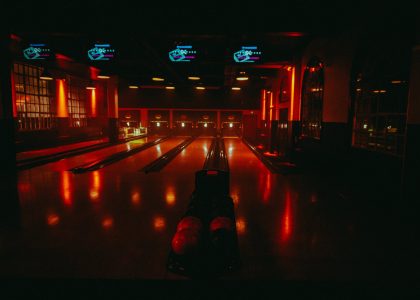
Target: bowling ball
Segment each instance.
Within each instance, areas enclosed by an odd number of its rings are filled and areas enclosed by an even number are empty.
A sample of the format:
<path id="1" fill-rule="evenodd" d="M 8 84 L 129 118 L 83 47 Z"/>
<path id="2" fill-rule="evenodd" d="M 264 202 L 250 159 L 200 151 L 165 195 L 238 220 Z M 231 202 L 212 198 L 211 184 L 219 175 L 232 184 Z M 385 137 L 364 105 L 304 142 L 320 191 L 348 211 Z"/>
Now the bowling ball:
<path id="1" fill-rule="evenodd" d="M 229 217 L 218 216 L 213 219 L 210 224 L 210 231 L 213 232 L 220 229 L 224 229 L 229 231 L 233 231 L 234 229 L 234 225 L 232 219 L 228 218 Z"/>
<path id="2" fill-rule="evenodd" d="M 173 236 L 172 243 L 171 242 L 172 249 L 176 254 L 181 255 L 194 253 L 198 249 L 199 243 L 199 235 L 195 230 L 189 229 L 184 229 L 179 231 Z"/>
<path id="3" fill-rule="evenodd" d="M 180 231 L 184 229 L 191 229 L 197 231 L 195 232 L 199 232 L 200 231 L 202 227 L 202 223 L 200 219 L 196 217 L 192 216 L 188 216 L 181 219 L 182 220 L 178 223 L 177 230 L 178 231 Z"/>

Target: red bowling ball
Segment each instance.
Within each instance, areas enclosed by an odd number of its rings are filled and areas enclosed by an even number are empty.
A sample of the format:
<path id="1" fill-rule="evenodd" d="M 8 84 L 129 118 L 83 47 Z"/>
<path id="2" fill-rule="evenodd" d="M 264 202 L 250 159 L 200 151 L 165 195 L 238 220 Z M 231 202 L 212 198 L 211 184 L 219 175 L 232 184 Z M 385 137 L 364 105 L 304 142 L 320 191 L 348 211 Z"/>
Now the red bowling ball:
<path id="1" fill-rule="evenodd" d="M 185 217 L 179 222 L 177 227 L 177 231 L 180 231 L 184 229 L 190 229 L 196 231 L 197 233 L 201 231 L 202 227 L 202 223 L 200 219 L 196 217 L 192 216 L 189 216 Z"/>
<path id="2" fill-rule="evenodd" d="M 182 229 L 175 234 L 172 240 L 172 249 L 176 254 L 181 255 L 194 253 L 197 249 L 199 245 L 199 235 L 195 230 L 189 229 Z"/>
<path id="3" fill-rule="evenodd" d="M 216 217 L 211 221 L 210 226 L 210 231 L 213 232 L 220 229 L 224 229 L 229 231 L 233 231 L 234 230 L 234 226 L 233 222 L 230 218 L 226 217 Z"/>

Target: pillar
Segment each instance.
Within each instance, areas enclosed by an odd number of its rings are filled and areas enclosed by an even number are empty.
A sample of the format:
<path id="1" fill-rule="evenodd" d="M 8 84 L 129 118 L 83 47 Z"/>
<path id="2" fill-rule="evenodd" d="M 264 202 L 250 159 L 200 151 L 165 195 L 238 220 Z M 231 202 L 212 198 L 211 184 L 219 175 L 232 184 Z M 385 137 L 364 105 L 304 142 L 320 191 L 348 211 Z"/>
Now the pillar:
<path id="1" fill-rule="evenodd" d="M 108 118 L 108 133 L 110 142 L 117 142 L 119 134 L 118 117 L 118 79 L 116 76 L 112 76 L 108 81 L 107 86 L 107 90 Z"/>
<path id="2" fill-rule="evenodd" d="M 140 112 L 140 118 L 142 126 L 143 127 L 147 128 L 148 126 L 148 109 L 141 109 Z"/>
<path id="3" fill-rule="evenodd" d="M 173 127 L 173 111 L 171 108 L 169 111 L 169 127 L 171 131 Z"/>
<path id="4" fill-rule="evenodd" d="M 2 153 L 0 156 L 0 192 L 1 196 L 0 203 L 0 227 L 9 227 L 18 228 L 20 223 L 19 216 L 20 211 L 17 185 L 17 180 L 16 157 L 14 132 L 15 128 L 13 114 L 13 89 L 11 77 L 13 63 L 11 49 L 12 45 L 9 32 L 0 32 L 0 133 L 2 149 Z"/>
<path id="5" fill-rule="evenodd" d="M 406 208 L 408 213 L 412 214 L 407 221 L 414 220 L 418 220 L 418 214 L 420 210 L 420 188 L 419 181 L 420 159 L 420 85 L 418 84 L 420 81 L 420 45 L 419 45 L 413 49 L 412 56 L 411 71 L 409 81 L 409 90 L 407 114 L 406 139 L 405 142 L 405 152 L 403 157 L 402 180 L 402 194 L 403 202 L 401 205 Z"/>
<path id="6" fill-rule="evenodd" d="M 216 126 L 218 131 L 221 129 L 221 113 L 219 109 L 217 112 Z"/>
<path id="7" fill-rule="evenodd" d="M 59 131 L 59 135 L 66 135 L 66 132 L 69 126 L 69 118 L 67 92 L 67 81 L 64 79 L 57 79 L 56 82 L 56 93 L 57 105 L 56 109 L 57 113 L 57 126 Z"/>

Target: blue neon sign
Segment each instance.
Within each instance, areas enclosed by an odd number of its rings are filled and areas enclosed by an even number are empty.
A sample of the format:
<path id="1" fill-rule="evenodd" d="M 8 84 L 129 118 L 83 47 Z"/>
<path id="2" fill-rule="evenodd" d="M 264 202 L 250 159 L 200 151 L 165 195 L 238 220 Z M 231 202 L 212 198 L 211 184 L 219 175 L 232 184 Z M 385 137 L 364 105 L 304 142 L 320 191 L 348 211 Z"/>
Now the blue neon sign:
<path id="1" fill-rule="evenodd" d="M 234 51 L 233 57 L 235 62 L 240 63 L 253 63 L 257 62 L 261 60 L 261 51 L 259 51 L 257 46 L 242 46 L 240 50 L 235 52 Z"/>
<path id="2" fill-rule="evenodd" d="M 24 49 L 23 52 L 25 59 L 30 60 L 44 60 L 50 57 L 51 55 L 51 50 L 45 45 L 47 44 L 29 44 L 29 47 Z"/>
<path id="3" fill-rule="evenodd" d="M 189 62 L 196 59 L 196 52 L 191 45 L 179 45 L 175 47 L 177 48 L 170 51 L 169 52 L 169 59 L 173 62 Z"/>
<path id="4" fill-rule="evenodd" d="M 94 47 L 89 50 L 88 51 L 88 56 L 90 60 L 95 61 L 108 61 L 114 58 L 115 56 L 115 49 L 111 48 L 111 44 L 95 44 Z"/>

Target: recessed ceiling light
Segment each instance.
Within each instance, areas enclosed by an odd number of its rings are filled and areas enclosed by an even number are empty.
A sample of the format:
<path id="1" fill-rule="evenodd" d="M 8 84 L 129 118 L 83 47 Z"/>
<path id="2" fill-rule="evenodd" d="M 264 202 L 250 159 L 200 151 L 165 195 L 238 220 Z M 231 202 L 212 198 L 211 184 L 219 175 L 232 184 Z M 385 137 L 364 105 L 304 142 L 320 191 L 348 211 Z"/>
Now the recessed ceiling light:
<path id="1" fill-rule="evenodd" d="M 97 78 L 100 79 L 108 79 L 111 77 L 107 75 L 98 75 Z"/>
<path id="2" fill-rule="evenodd" d="M 239 87 L 233 87 L 230 89 L 235 90 L 241 90 L 241 88 Z"/>
<path id="3" fill-rule="evenodd" d="M 196 89 L 199 90 L 205 90 L 205 87 L 199 86 L 197 86 Z"/>
<path id="4" fill-rule="evenodd" d="M 173 86 L 166 86 L 165 89 L 169 90 L 173 90 L 176 88 Z"/>
<path id="5" fill-rule="evenodd" d="M 237 79 L 235 80 L 241 81 L 245 81 L 249 79 L 249 77 L 247 76 L 239 76 L 235 78 Z"/>
<path id="6" fill-rule="evenodd" d="M 191 80 L 200 80 L 200 77 L 196 76 L 189 76 L 188 79 Z"/>
<path id="7" fill-rule="evenodd" d="M 136 85 L 129 85 L 128 87 L 131 89 L 137 89 L 140 87 Z"/>
<path id="8" fill-rule="evenodd" d="M 153 77 L 152 80 L 155 81 L 163 81 L 166 79 L 159 77 Z"/>

